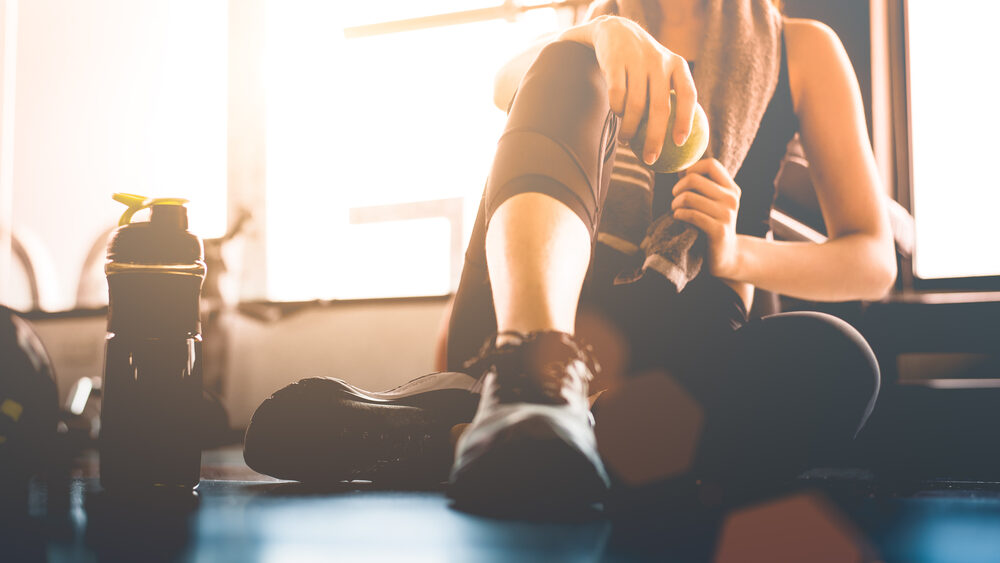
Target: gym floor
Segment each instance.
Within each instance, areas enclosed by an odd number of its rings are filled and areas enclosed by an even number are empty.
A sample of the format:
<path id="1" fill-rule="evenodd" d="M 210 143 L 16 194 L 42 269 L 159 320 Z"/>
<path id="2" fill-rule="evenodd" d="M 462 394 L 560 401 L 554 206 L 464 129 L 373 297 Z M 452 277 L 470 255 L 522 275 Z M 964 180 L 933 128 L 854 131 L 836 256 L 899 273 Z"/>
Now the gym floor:
<path id="1" fill-rule="evenodd" d="M 441 490 L 385 490 L 366 483 L 345 484 L 321 490 L 262 476 L 245 467 L 238 446 L 205 452 L 201 483 L 194 495 L 180 501 L 135 501 L 127 505 L 109 502 L 99 490 L 95 454 L 79 458 L 67 477 L 35 481 L 30 487 L 27 513 L 8 515 L 3 530 L 3 560 L 96 561 L 306 561 L 318 560 L 471 561 L 802 561 L 971 562 L 1000 561 L 1000 483 L 926 481 L 905 489 L 879 484 L 863 471 L 815 472 L 794 489 L 726 513 L 661 509 L 630 517 L 611 517 L 597 513 L 534 521 L 487 517 L 454 510 Z"/>

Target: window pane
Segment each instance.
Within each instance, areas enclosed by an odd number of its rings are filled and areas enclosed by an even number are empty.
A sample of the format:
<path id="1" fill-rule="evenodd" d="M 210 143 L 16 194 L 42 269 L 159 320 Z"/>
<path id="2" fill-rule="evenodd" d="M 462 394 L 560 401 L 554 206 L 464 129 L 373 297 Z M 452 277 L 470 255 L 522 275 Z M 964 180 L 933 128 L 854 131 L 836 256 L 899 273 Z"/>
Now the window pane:
<path id="1" fill-rule="evenodd" d="M 110 199 L 114 191 L 190 198 L 190 229 L 203 237 L 220 236 L 225 230 L 226 210 L 227 0 L 91 0 L 84 2 L 33 0 L 19 2 L 14 108 L 13 216 L 15 234 L 24 241 L 33 241 L 32 258 L 46 274 L 40 307 L 55 310 L 106 303 L 107 292 L 77 297 L 81 277 L 103 279 L 103 264 L 98 260 L 81 274 L 90 246 L 102 243 L 124 208 Z"/>
<path id="2" fill-rule="evenodd" d="M 995 26 L 1000 19 L 1000 3 L 971 0 L 957 0 L 944 6 L 936 2 L 909 2 L 907 6 L 913 200 L 916 231 L 915 274 L 923 279 L 994 275 L 1000 274 L 1000 222 L 996 218 L 1000 205 L 1000 179 L 991 169 L 1000 151 L 997 133 L 1000 129 L 1000 108 L 995 98 L 1000 82 L 989 61 L 1000 48 Z"/>
<path id="3" fill-rule="evenodd" d="M 445 294 L 449 289 L 449 227 L 445 218 L 349 225 L 350 210 L 363 207 L 464 197 L 463 242 L 467 239 L 505 115 L 492 104 L 493 77 L 501 65 L 541 35 L 557 28 L 553 10 L 538 10 L 524 15 L 515 23 L 498 20 L 348 40 L 343 39 L 343 26 L 480 7 L 452 1 L 419 3 L 420 13 L 413 13 L 412 3 L 401 3 L 398 14 L 383 5 L 378 14 L 365 7 L 367 19 L 352 13 L 363 9 L 321 2 L 271 1 L 267 8 L 267 181 L 268 295 L 276 300 Z"/>
<path id="4" fill-rule="evenodd" d="M 449 225 L 446 219 L 419 219 L 376 224 L 350 225 L 345 231 L 344 240 L 361 240 L 366 244 L 346 245 L 343 254 L 345 264 L 358 265 L 366 269 L 362 272 L 342 271 L 333 273 L 341 280 L 337 297 L 344 298 L 361 298 L 373 296 L 410 295 L 439 295 L 449 292 Z M 380 253 L 374 256 L 369 253 L 374 249 L 383 249 Z"/>

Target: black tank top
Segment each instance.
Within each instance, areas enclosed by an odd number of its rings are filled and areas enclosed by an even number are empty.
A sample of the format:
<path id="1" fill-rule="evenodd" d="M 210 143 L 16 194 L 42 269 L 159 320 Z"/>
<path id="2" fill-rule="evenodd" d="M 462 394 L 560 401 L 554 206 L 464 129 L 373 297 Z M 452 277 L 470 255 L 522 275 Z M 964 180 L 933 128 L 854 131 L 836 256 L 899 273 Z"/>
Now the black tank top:
<path id="1" fill-rule="evenodd" d="M 784 36 L 782 32 L 780 72 L 775 90 L 762 118 L 758 131 L 745 159 L 734 180 L 742 191 L 736 227 L 736 233 L 762 237 L 770 230 L 769 218 L 775 195 L 774 181 L 786 151 L 786 145 L 798 130 L 798 119 L 794 112 L 789 81 Z M 677 174 L 656 174 L 653 208 L 653 216 L 657 217 L 669 211 L 673 197 L 671 191 L 678 178 Z"/>

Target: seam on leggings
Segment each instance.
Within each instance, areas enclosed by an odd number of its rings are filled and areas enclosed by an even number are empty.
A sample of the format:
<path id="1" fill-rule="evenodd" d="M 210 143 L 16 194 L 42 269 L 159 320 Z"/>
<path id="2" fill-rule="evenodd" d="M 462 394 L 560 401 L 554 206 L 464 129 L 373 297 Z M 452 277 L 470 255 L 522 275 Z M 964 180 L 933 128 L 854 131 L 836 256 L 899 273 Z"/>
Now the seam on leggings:
<path id="1" fill-rule="evenodd" d="M 609 133 L 610 131 L 610 136 L 602 136 L 602 142 L 605 146 L 604 157 L 601 163 L 601 169 L 610 160 L 612 160 L 614 155 L 613 153 L 617 147 L 617 142 L 616 138 L 619 121 L 615 120 L 616 115 L 609 109 L 608 114 L 605 119 L 604 132 Z"/>
<path id="2" fill-rule="evenodd" d="M 504 202 L 514 196 L 523 193 L 538 193 L 549 196 L 569 208 L 585 225 L 593 240 L 596 235 L 597 226 L 590 214 L 585 203 L 573 189 L 553 177 L 542 174 L 525 174 L 512 178 L 497 188 L 493 189 L 494 196 L 491 200 L 491 206 L 494 201 Z M 515 184 L 533 179 L 541 185 L 540 189 L 516 191 L 521 186 L 509 187 Z M 492 214 L 485 219 L 487 227 L 492 218 Z M 568 193 L 573 197 L 569 198 L 563 197 L 564 193 Z M 514 192 L 508 195 L 504 192 L 508 191 Z"/>
<path id="3" fill-rule="evenodd" d="M 595 186 L 591 185 L 591 180 L 586 170 L 573 150 L 572 150 L 564 143 L 543 132 L 527 127 L 519 127 L 504 131 L 504 132 L 498 140 L 498 145 L 508 134 L 515 133 L 530 133 L 539 135 L 551 141 L 564 151 L 571 159 L 583 177 L 584 181 L 588 183 L 589 191 L 594 199 L 593 204 L 594 211 L 587 210 L 592 223 L 595 221 L 596 209 L 599 205 L 599 201 L 595 192 Z M 598 165 L 598 180 L 599 182 L 602 161 Z M 585 206 L 587 202 L 583 202 Z M 568 189 L 573 190 L 567 186 Z"/>

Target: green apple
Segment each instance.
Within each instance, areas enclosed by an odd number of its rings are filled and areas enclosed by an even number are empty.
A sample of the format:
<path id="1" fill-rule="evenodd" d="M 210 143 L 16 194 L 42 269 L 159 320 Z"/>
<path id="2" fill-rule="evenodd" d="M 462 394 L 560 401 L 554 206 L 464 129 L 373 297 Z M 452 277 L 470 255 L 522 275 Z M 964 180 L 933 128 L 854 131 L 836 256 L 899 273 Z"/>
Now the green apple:
<path id="1" fill-rule="evenodd" d="M 673 133 L 676 111 L 676 91 L 670 90 L 670 103 L 671 111 L 668 121 L 666 136 L 660 156 L 650 167 L 655 171 L 661 173 L 674 173 L 688 168 L 700 159 L 707 149 L 709 137 L 709 126 L 706 114 L 700 104 L 696 104 L 691 133 L 681 146 L 674 145 Z M 631 148 L 639 158 L 643 160 L 643 147 L 646 138 L 647 116 L 644 116 L 635 135 L 630 142 Z"/>

